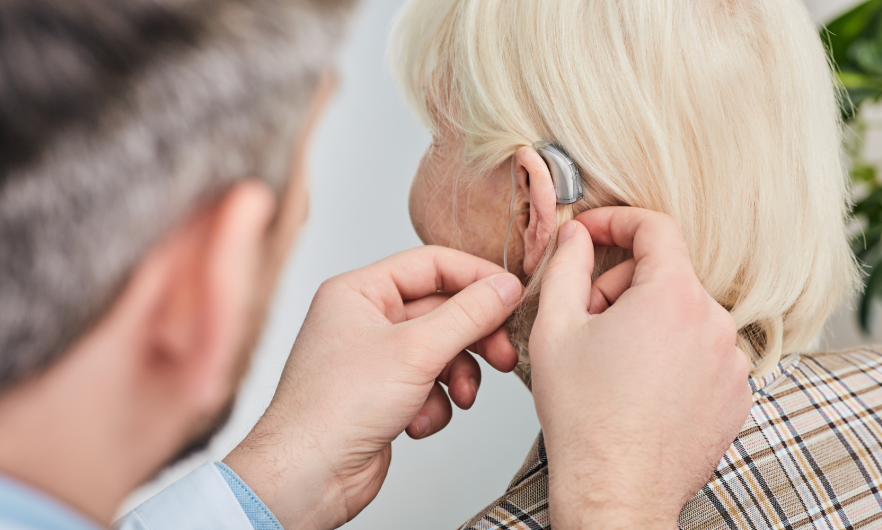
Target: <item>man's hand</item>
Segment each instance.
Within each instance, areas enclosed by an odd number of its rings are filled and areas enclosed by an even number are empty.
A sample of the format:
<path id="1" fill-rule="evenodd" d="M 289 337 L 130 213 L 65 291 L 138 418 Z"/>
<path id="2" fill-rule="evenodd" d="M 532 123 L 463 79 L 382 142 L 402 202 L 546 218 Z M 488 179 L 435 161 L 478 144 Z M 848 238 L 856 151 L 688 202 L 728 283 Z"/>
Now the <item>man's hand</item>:
<path id="1" fill-rule="evenodd" d="M 480 367 L 465 348 L 480 354 L 494 368 L 510 372 L 518 359 L 501 325 L 514 309 L 523 289 L 518 279 L 494 264 L 461 252 L 438 247 L 423 247 L 398 254 L 367 267 L 328 280 L 319 289 L 295 343 L 271 405 L 245 440 L 224 460 L 253 489 L 286 528 L 334 528 L 353 518 L 376 496 L 386 476 L 391 457 L 391 442 L 404 430 L 415 439 L 431 435 L 446 426 L 453 414 L 447 394 L 439 382 L 446 385 L 451 398 L 461 409 L 472 406 L 480 383 Z"/>
<path id="2" fill-rule="evenodd" d="M 583 528 L 676 528 L 680 509 L 706 482 L 743 425 L 751 405 L 747 358 L 736 346 L 736 329 L 731 315 L 708 295 L 694 274 L 687 246 L 675 222 L 666 215 L 636 208 L 610 207 L 586 212 L 561 227 L 559 247 L 543 277 L 539 311 L 530 340 L 533 391 L 539 418 L 545 435 L 549 466 L 551 520 L 556 530 Z M 594 244 L 632 249 L 635 256 L 590 282 L 594 260 L 592 240 Z"/>

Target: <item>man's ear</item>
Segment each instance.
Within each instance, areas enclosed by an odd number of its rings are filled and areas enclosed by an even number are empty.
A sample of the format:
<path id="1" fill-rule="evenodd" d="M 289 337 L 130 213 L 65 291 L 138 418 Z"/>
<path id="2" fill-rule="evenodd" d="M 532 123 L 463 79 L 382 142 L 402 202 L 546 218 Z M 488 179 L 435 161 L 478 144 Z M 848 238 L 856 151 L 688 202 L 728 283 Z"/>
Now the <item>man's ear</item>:
<path id="1" fill-rule="evenodd" d="M 515 164 L 516 184 L 522 196 L 529 197 L 529 220 L 524 235 L 524 257 L 523 266 L 525 274 L 530 275 L 535 271 L 550 242 L 556 226 L 557 214 L 557 199 L 552 178 L 548 166 L 536 150 L 531 147 L 522 147 L 515 153 Z"/>
<path id="2" fill-rule="evenodd" d="M 255 293 L 260 292 L 261 272 L 266 256 L 266 235 L 276 209 L 276 199 L 265 184 L 255 181 L 245 181 L 234 186 L 219 199 L 205 207 L 158 245 L 142 265 L 153 278 L 156 287 L 144 330 L 148 346 L 143 352 L 144 374 L 195 414 L 212 415 L 225 405 L 232 395 L 248 361 L 243 357 L 252 340 Z"/>

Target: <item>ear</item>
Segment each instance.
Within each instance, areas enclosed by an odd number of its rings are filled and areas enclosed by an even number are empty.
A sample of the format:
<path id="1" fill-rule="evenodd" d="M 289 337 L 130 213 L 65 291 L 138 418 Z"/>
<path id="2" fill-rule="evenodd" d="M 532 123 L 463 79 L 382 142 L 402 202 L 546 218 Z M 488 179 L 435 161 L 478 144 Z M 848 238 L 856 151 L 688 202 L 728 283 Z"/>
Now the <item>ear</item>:
<path id="1" fill-rule="evenodd" d="M 524 233 L 524 257 L 523 266 L 525 274 L 530 275 L 535 271 L 550 242 L 555 229 L 557 214 L 557 198 L 549 169 L 545 162 L 536 150 L 531 147 L 522 147 L 515 153 L 515 170 L 516 184 L 522 196 L 529 198 L 529 217 L 528 224 Z"/>
<path id="2" fill-rule="evenodd" d="M 224 406 L 232 396 L 248 360 L 246 353 L 250 348 L 256 293 L 260 291 L 262 268 L 266 259 L 266 235 L 276 209 L 275 197 L 265 184 L 255 181 L 245 181 L 234 186 L 219 199 L 202 209 L 161 243 L 139 269 L 137 274 L 152 277 L 153 290 L 145 309 L 141 371 L 147 384 L 156 388 L 162 386 L 167 397 L 175 399 L 180 407 L 198 416 L 212 416 Z"/>

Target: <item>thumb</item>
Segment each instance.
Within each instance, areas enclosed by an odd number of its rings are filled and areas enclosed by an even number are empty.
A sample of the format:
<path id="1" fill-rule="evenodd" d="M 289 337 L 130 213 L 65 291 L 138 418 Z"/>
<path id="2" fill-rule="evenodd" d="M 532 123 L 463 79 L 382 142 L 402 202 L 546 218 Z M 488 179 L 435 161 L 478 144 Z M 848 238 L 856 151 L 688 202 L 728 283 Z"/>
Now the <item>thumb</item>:
<path id="1" fill-rule="evenodd" d="M 586 228 L 579 222 L 569 221 L 561 226 L 558 237 L 558 248 L 550 260 L 542 279 L 538 318 L 544 320 L 556 312 L 570 315 L 574 312 L 587 315 L 590 302 L 591 288 L 591 277 L 594 265 L 594 251 L 591 238 Z"/>
<path id="2" fill-rule="evenodd" d="M 517 307 L 523 288 L 517 277 L 508 273 L 500 273 L 476 282 L 456 294 L 429 313 L 404 324 L 407 328 L 415 330 L 421 344 L 425 345 L 427 350 L 437 356 L 433 361 L 445 364 L 470 345 L 488 336 L 498 329 Z"/>

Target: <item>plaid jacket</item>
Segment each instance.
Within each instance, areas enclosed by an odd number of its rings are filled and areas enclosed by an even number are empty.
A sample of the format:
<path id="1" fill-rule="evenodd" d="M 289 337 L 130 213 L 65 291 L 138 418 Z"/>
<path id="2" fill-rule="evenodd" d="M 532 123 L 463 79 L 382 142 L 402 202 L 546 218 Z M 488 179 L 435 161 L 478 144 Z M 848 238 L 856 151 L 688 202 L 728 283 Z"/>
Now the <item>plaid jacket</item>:
<path id="1" fill-rule="evenodd" d="M 708 483 L 682 510 L 679 521 L 680 529 L 882 529 L 882 352 L 882 347 L 854 349 L 835 353 L 789 356 L 771 374 L 750 380 L 754 403 L 747 422 L 729 449 Z M 548 515 L 548 484 L 547 461 L 541 432 L 524 464 L 504 495 L 463 526 L 461 530 L 546 530 L 551 528 Z"/>

